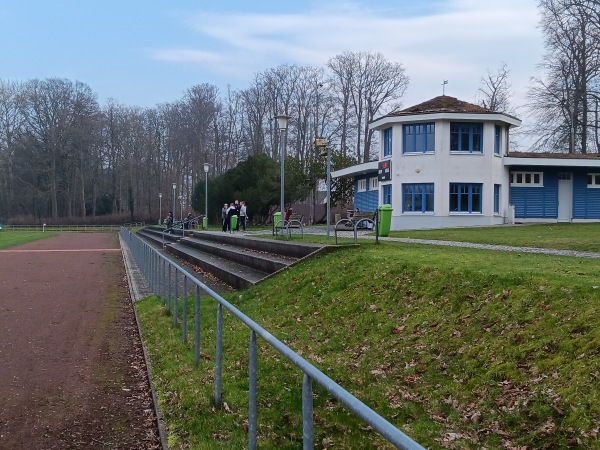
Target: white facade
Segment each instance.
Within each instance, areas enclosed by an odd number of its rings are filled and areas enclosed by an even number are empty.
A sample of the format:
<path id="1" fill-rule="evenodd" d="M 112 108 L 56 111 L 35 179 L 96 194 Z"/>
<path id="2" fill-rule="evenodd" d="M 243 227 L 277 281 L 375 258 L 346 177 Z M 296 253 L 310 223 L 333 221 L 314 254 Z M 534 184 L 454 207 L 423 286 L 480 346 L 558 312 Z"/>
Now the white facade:
<path id="1" fill-rule="evenodd" d="M 512 219 L 509 203 L 509 172 L 502 162 L 508 150 L 509 127 L 521 125 L 519 120 L 505 114 L 495 113 L 449 97 L 439 97 L 416 107 L 383 117 L 373 122 L 371 128 L 379 131 L 381 144 L 379 162 L 391 160 L 391 181 L 379 181 L 379 201 L 384 204 L 384 186 L 390 186 L 393 211 L 391 230 L 491 225 L 509 223 Z M 407 142 L 407 125 L 433 124 L 434 142 L 432 149 L 429 143 L 426 150 L 410 148 Z M 475 130 L 470 139 L 475 149 L 453 150 L 460 138 L 463 146 L 469 147 L 469 133 L 457 133 L 458 126 Z M 450 103 L 437 111 L 434 106 L 439 105 L 439 99 Z M 409 111 L 420 106 L 429 107 L 425 110 Z M 416 134 L 419 141 L 425 133 Z M 429 191 L 427 201 L 423 191 Z M 451 133 L 455 139 L 451 145 Z M 472 109 L 476 112 L 464 112 Z M 389 133 L 391 129 L 391 147 Z"/>

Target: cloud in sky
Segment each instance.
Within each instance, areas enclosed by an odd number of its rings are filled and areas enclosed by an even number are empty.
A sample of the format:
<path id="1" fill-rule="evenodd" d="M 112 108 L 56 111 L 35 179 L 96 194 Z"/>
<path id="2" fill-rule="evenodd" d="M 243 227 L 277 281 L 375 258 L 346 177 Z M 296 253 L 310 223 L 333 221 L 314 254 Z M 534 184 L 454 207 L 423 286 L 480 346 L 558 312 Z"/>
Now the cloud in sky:
<path id="1" fill-rule="evenodd" d="M 535 64 L 541 60 L 542 44 L 540 32 L 537 28 L 537 8 L 534 0 L 510 0 L 502 2 L 483 2 L 479 0 L 430 1 L 426 11 L 413 6 L 405 13 L 406 2 L 374 3 L 373 7 L 354 2 L 339 2 L 313 6 L 303 10 L 265 13 L 226 11 L 197 11 L 184 21 L 197 34 L 198 43 L 190 47 L 167 47 L 155 50 L 152 55 L 155 59 L 198 64 L 201 71 L 223 76 L 240 86 L 247 85 L 255 73 L 283 64 L 324 65 L 329 58 L 345 51 L 380 51 L 388 60 L 403 63 L 411 80 L 405 105 L 416 103 L 441 94 L 441 81 L 448 78 L 447 94 L 473 102 L 481 78 L 489 70 L 493 72 L 505 61 L 511 71 L 510 80 L 518 100 L 522 101 L 529 78 L 535 74 Z"/>
<path id="2" fill-rule="evenodd" d="M 235 89 L 248 88 L 256 73 L 285 64 L 322 66 L 331 58 L 346 51 L 369 51 L 382 53 L 387 60 L 403 64 L 411 81 L 403 103 L 409 106 L 442 94 L 441 80 L 449 80 L 445 93 L 467 101 L 474 101 L 481 77 L 489 70 L 495 72 L 504 61 L 511 71 L 510 81 L 516 93 L 514 104 L 521 103 L 530 76 L 536 75 L 536 63 L 541 61 L 543 49 L 541 35 L 538 28 L 537 0 L 505 0 L 498 2 L 483 0 L 358 0 L 351 1 L 307 0 L 301 2 L 266 0 L 225 0 L 218 2 L 183 1 L 150 3 L 146 0 L 105 0 L 101 2 L 29 0 L 0 0 L 0 49 L 3 59 L 1 78 L 16 80 L 38 78 L 63 77 L 84 82 L 97 92 L 101 103 L 110 98 L 127 105 L 148 106 L 179 100 L 184 91 L 199 83 L 212 83 L 224 92 L 229 84 Z"/>

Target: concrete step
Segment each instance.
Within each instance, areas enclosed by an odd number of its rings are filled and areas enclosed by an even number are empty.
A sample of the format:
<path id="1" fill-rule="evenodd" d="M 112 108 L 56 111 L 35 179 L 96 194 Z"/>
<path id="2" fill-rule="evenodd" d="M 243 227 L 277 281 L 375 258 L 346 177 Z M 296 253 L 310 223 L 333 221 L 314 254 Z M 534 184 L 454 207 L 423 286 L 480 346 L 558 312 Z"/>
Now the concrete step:
<path id="1" fill-rule="evenodd" d="M 323 245 L 256 238 L 237 233 L 225 233 L 190 230 L 173 229 L 170 233 L 166 233 L 164 228 L 156 226 L 149 226 L 137 232 L 142 237 L 155 245 L 164 246 L 165 250 L 215 276 L 224 282 L 237 289 L 245 289 L 254 285 L 263 279 L 293 264 L 301 259 L 314 255 L 328 247 Z"/>

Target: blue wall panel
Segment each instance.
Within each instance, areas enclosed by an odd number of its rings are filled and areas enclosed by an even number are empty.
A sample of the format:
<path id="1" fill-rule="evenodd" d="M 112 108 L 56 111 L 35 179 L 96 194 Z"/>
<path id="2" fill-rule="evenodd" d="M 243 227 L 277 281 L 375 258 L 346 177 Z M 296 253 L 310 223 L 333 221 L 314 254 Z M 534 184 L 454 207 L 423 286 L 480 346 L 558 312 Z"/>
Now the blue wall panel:
<path id="1" fill-rule="evenodd" d="M 578 219 L 600 219 L 600 189 L 596 188 L 588 188 L 587 183 L 587 173 L 590 171 L 585 169 L 573 171 L 573 218 Z"/>
<path id="2" fill-rule="evenodd" d="M 558 171 L 554 169 L 548 170 L 544 170 L 534 167 L 519 167 L 519 171 L 543 172 L 543 187 L 524 187 L 510 186 L 510 204 L 515 205 L 515 218 L 552 218 L 554 219 L 558 217 Z"/>
<path id="3" fill-rule="evenodd" d="M 369 179 L 378 174 L 374 173 L 374 174 L 355 177 L 354 184 L 354 207 L 360 209 L 360 211 L 375 211 L 379 204 L 379 189 L 370 190 L 370 186 Z M 362 179 L 367 179 L 367 191 L 362 192 L 358 192 L 358 180 Z"/>

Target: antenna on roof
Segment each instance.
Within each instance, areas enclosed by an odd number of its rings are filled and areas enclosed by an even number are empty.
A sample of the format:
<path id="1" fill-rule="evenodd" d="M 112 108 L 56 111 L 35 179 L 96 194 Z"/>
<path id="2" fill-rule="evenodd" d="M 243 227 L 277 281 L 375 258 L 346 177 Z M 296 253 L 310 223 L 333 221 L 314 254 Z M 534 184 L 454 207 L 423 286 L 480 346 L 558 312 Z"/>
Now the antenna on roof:
<path id="1" fill-rule="evenodd" d="M 448 84 L 448 80 L 443 80 L 442 86 L 443 88 L 443 94 L 445 97 L 445 84 L 446 86 Z"/>

